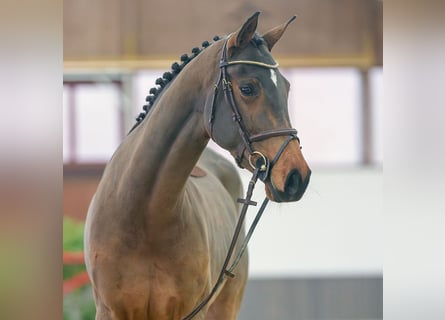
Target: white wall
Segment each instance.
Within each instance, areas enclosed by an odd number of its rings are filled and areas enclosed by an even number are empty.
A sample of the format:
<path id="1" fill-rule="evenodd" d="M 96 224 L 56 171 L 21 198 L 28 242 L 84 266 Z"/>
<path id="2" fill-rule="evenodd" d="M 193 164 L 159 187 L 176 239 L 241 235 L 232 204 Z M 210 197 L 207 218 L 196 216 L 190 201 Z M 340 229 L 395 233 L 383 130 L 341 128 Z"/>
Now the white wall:
<path id="1" fill-rule="evenodd" d="M 249 244 L 250 256 L 250 274 L 251 278 L 290 276 L 328 276 L 381 274 L 383 262 L 382 219 L 382 170 L 374 168 L 353 168 L 329 170 L 314 168 L 310 184 L 306 193 L 299 202 L 287 204 L 270 203 L 263 216 Z M 265 195 L 263 184 L 258 182 L 255 192 L 255 200 L 261 202 Z M 250 177 L 249 172 L 239 171 L 246 186 Z M 249 225 L 256 213 L 256 209 L 250 209 L 247 218 Z"/>

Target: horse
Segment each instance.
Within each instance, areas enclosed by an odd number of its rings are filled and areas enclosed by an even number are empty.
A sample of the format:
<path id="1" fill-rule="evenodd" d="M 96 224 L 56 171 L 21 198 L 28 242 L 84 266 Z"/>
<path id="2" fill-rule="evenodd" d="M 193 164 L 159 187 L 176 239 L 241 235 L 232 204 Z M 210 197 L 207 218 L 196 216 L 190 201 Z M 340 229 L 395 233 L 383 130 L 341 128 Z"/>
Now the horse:
<path id="1" fill-rule="evenodd" d="M 267 198 L 276 202 L 298 201 L 302 197 L 309 182 L 311 171 L 302 154 L 299 139 L 289 120 L 287 101 L 290 84 L 280 72 L 270 51 L 295 17 L 261 35 L 257 31 L 259 11 L 245 21 L 236 32 L 201 43 L 203 48 L 195 47 L 190 55 L 184 54 L 181 58 L 182 64 L 174 63 L 171 70 L 156 81 L 157 87 L 151 89 L 144 110 L 138 117 L 135 125 L 114 153 L 107 165 L 88 209 L 84 236 L 86 266 L 92 285 L 96 309 L 96 319 L 221 319 L 228 320 L 237 318 L 248 276 L 248 253 L 241 257 L 232 277 L 225 277 L 207 304 L 195 307 L 207 297 L 218 280 L 219 270 L 226 256 L 238 218 L 243 187 L 235 166 L 227 159 L 206 147 L 211 139 L 233 156 L 238 166 L 257 174 L 264 183 Z M 240 250 L 241 241 L 236 241 L 234 249 Z"/>

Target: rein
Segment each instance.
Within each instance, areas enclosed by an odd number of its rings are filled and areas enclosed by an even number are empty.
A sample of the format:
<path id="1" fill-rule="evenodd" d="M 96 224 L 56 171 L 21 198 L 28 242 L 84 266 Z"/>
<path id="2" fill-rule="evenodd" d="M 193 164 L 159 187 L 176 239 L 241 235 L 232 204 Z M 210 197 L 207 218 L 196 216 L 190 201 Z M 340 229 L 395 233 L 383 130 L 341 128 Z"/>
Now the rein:
<path id="1" fill-rule="evenodd" d="M 229 268 L 228 266 L 234 252 L 235 247 L 244 222 L 248 207 L 251 205 L 257 206 L 257 203 L 251 200 L 253 192 L 258 176 L 260 169 L 256 168 L 250 181 L 249 184 L 245 199 L 238 199 L 238 203 L 243 203 L 243 205 L 228 251 L 217 280 L 211 291 L 202 302 L 198 305 L 185 317 L 181 320 L 189 320 L 193 318 L 203 309 L 216 293 L 226 278 L 227 276 L 234 278 L 233 270 L 235 269 L 247 247 L 247 245 L 261 216 L 265 209 L 268 202 L 268 198 L 265 198 L 244 240 L 240 250 L 231 266 Z"/>
<path id="2" fill-rule="evenodd" d="M 249 241 L 269 201 L 267 196 L 263 201 L 257 214 L 245 237 L 240 249 L 233 262 L 229 267 L 229 263 L 233 255 L 246 215 L 249 206 L 256 206 L 257 202 L 251 200 L 254 188 L 258 179 L 264 182 L 268 179 L 271 168 L 278 160 L 289 143 L 296 138 L 299 142 L 297 135 L 297 130 L 293 128 L 284 128 L 265 131 L 260 133 L 251 135 L 245 126 L 233 94 L 232 85 L 229 79 L 227 71 L 227 66 L 238 64 L 246 64 L 253 65 L 265 68 L 274 69 L 278 67 L 278 63 L 272 64 L 268 64 L 256 61 L 241 60 L 227 61 L 227 38 L 222 50 L 220 62 L 220 74 L 216 84 L 211 106 L 209 122 L 210 131 L 210 135 L 213 140 L 212 132 L 216 99 L 218 88 L 222 83 L 225 99 L 232 111 L 232 119 L 236 123 L 242 142 L 239 147 L 235 159 L 238 165 L 243 168 L 241 164 L 246 149 L 249 155 L 248 161 L 253 170 L 253 175 L 249 183 L 245 199 L 238 199 L 237 202 L 243 204 L 239 217 L 228 251 L 217 280 L 211 291 L 202 302 L 195 307 L 183 320 L 190 320 L 200 312 L 209 302 L 223 283 L 227 276 L 232 278 L 236 277 L 233 271 L 236 267 L 241 259 L 247 247 Z M 279 149 L 271 162 L 270 160 L 260 152 L 254 149 L 252 143 L 278 136 L 288 136 Z M 255 156 L 257 161 L 253 161 Z"/>

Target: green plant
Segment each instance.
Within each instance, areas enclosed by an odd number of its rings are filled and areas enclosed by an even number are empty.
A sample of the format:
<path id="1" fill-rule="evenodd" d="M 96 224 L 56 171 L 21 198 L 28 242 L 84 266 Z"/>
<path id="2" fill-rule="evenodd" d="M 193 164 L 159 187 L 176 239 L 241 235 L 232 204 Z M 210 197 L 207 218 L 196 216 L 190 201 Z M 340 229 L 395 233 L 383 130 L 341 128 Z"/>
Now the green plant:
<path id="1" fill-rule="evenodd" d="M 64 296 L 63 307 L 63 314 L 64 320 L 93 320 L 95 316 L 95 307 L 93 298 L 91 285 L 87 285 L 76 290 Z M 84 223 L 72 219 L 64 216 L 63 223 L 63 250 L 69 252 L 79 252 L 83 251 L 83 241 Z M 77 274 L 86 270 L 85 265 L 63 265 L 63 280 L 68 279 Z"/>

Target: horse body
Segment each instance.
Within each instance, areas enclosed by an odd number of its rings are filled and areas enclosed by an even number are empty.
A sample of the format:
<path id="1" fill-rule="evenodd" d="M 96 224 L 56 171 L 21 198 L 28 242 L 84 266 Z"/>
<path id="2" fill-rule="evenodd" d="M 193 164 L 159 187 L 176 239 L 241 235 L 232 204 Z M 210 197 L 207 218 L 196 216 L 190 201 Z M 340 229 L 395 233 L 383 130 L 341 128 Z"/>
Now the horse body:
<path id="1" fill-rule="evenodd" d="M 195 109 L 204 98 L 191 96 L 189 82 L 198 84 L 208 79 L 195 79 L 195 73 L 181 73 L 171 87 L 162 97 L 151 115 L 129 135 L 115 153 L 108 164 L 88 213 L 86 247 L 90 275 L 94 286 L 98 319 L 170 319 L 172 314 L 174 319 L 192 310 L 207 294 L 215 282 L 229 245 L 239 209 L 235 199 L 241 196 L 242 186 L 235 168 L 225 159 L 210 150 L 203 151 L 208 141 L 202 122 L 202 114 Z M 239 308 L 239 303 L 247 276 L 247 259 L 243 258 L 236 281 L 230 279 L 235 285 L 223 287 L 228 292 L 225 300 L 232 300 L 235 308 L 225 308 L 232 313 Z M 189 177 L 196 162 L 207 174 L 203 177 Z M 219 310 L 219 319 L 231 319 L 236 314 L 224 314 Z"/>
<path id="2" fill-rule="evenodd" d="M 98 319 L 177 319 L 189 312 L 203 299 L 215 282 L 226 254 L 237 218 L 238 206 L 233 196 L 221 182 L 220 178 L 231 183 L 231 193 L 235 190 L 240 194 L 242 187 L 236 172 L 232 165 L 211 150 L 205 150 L 198 164 L 206 173 L 205 177 L 190 177 L 185 184 L 184 191 L 174 210 L 175 220 L 166 221 L 161 227 L 157 220 L 151 222 L 149 215 L 164 214 L 164 209 L 154 213 L 147 209 L 145 220 L 127 221 L 128 210 L 109 210 L 104 217 L 99 217 L 101 193 L 96 194 L 88 217 L 88 224 L 93 227 L 87 237 L 88 247 L 89 269 L 94 285 Z M 218 299 L 225 301 L 225 313 L 218 306 L 217 300 L 213 305 L 213 309 L 218 309 L 218 319 L 233 319 L 239 307 L 244 286 L 247 279 L 247 256 L 243 258 L 237 270 L 236 280 L 229 279 Z M 120 194 L 112 194 L 113 199 Z M 112 208 L 108 202 L 107 207 Z M 94 271 L 99 269 L 100 273 Z"/>
<path id="3" fill-rule="evenodd" d="M 229 41 L 237 40 L 228 49 L 232 50 L 245 48 L 252 38 L 256 28 L 257 13 L 249 19 L 238 32 L 222 42 L 215 42 L 189 63 L 164 90 L 145 119 L 133 129 L 116 151 L 107 165 L 88 212 L 85 230 L 85 252 L 87 269 L 93 286 L 97 312 L 96 319 L 182 319 L 208 295 L 218 278 L 221 266 L 225 259 L 238 218 L 239 206 L 236 199 L 241 196 L 242 186 L 236 170 L 232 164 L 214 152 L 205 149 L 210 137 L 233 154 L 239 151 L 240 138 L 230 121 L 227 126 L 222 119 L 231 121 L 232 117 L 221 96 L 216 96 L 214 85 L 220 71 L 218 62 Z M 269 130 L 264 138 L 254 143 L 270 158 L 280 149 L 281 159 L 272 168 L 267 188 L 270 199 L 280 201 L 294 201 L 300 199 L 309 180 L 310 171 L 303 159 L 295 136 L 287 140 Z M 255 87 L 257 98 L 249 94 L 244 98 L 242 89 L 234 95 L 242 104 L 243 111 L 247 112 L 249 103 L 257 116 L 247 117 L 246 128 L 254 132 L 258 131 L 257 125 L 267 121 L 269 115 L 277 118 L 272 122 L 275 126 L 290 127 L 287 112 L 280 109 L 286 107 L 287 92 L 284 79 L 278 72 L 273 80 L 268 69 L 256 71 L 252 65 L 246 68 L 256 76 L 251 84 L 243 74 L 244 66 L 234 66 L 232 76 L 240 76 L 240 84 L 233 82 L 233 87 L 248 84 Z M 215 296 L 193 319 L 231 320 L 237 318 L 247 277 L 248 262 L 245 254 L 235 271 L 236 277 L 226 279 Z M 270 49 L 286 28 L 286 24 L 264 36 Z M 256 55 L 256 59 L 272 59 L 264 45 L 260 53 L 254 44 L 249 50 Z M 194 177 L 189 175 L 197 164 L 204 173 Z M 251 154 L 239 160 L 241 166 L 251 160 Z M 261 112 L 268 104 L 278 110 L 274 111 Z M 269 84 L 273 86 L 274 94 L 269 93 L 265 87 Z M 209 130 L 209 118 L 218 119 Z"/>

